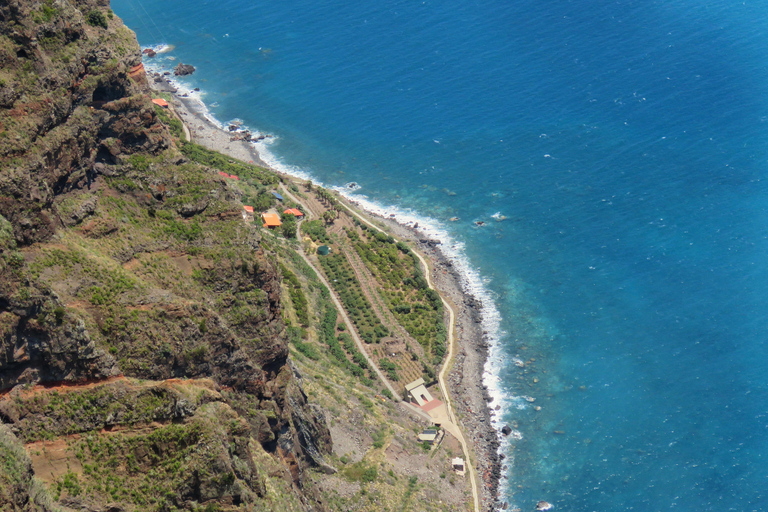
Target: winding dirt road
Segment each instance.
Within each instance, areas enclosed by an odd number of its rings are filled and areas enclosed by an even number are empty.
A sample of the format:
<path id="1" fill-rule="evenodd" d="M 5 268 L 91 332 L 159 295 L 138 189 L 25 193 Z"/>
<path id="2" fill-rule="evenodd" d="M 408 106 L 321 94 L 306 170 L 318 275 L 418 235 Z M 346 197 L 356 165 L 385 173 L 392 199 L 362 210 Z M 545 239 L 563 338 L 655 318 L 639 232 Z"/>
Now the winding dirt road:
<path id="1" fill-rule="evenodd" d="M 430 276 L 430 268 L 422 255 L 414 251 L 424 269 L 424 275 L 429 287 L 439 293 L 442 302 L 449 315 L 448 342 L 448 352 L 444 363 L 438 375 L 438 382 L 443 395 L 450 422 L 450 425 L 444 425 L 457 439 L 461 445 L 470 479 L 473 498 L 474 512 L 480 512 L 480 501 L 475 467 L 472 461 L 467 441 L 460 428 L 454 411 L 445 378 L 445 374 L 449 369 L 453 360 L 455 349 L 455 312 L 452 305 L 435 289 Z M 353 325 L 331 287 L 322 274 L 313 264 L 301 249 L 299 253 L 308 265 L 313 268 L 321 281 L 329 289 L 333 301 L 345 322 L 348 329 L 359 349 L 364 355 L 379 378 L 402 405 L 408 409 L 431 421 L 432 419 L 423 411 L 402 400 L 400 396 L 369 357 L 362 341 L 358 336 Z M 339 202 L 348 212 L 372 228 L 389 236 L 389 234 L 343 203 Z M 279 188 L 297 204 L 303 204 L 281 183 Z M 297 240 L 301 238 L 297 227 Z"/>
<path id="2" fill-rule="evenodd" d="M 455 311 L 452 307 L 440 293 L 441 300 L 449 315 L 448 344 L 448 353 L 444 363 L 438 375 L 438 382 L 444 398 L 447 411 L 453 428 L 447 427 L 457 438 L 461 445 L 465 458 L 471 485 L 475 512 L 480 512 L 479 496 L 476 471 L 471 459 L 467 442 L 460 428 L 454 412 L 445 378 L 446 373 L 450 367 L 454 356 L 455 334 Z M 386 232 L 370 222 L 341 201 L 340 203 L 347 211 L 369 226 L 389 236 Z M 424 269 L 424 274 L 429 288 L 435 289 L 431 280 L 429 267 L 422 255 L 414 251 Z"/>

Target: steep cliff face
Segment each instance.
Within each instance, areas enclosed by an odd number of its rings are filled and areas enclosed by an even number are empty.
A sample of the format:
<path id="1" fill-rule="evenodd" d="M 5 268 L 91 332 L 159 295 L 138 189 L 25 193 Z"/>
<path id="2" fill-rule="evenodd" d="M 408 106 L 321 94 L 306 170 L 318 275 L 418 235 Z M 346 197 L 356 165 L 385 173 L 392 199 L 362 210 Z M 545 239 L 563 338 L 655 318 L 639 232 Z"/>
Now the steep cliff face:
<path id="1" fill-rule="evenodd" d="M 156 152 L 169 146 L 167 134 L 157 122 L 150 104 L 130 98 L 144 89 L 144 74 L 128 79 L 131 69 L 140 64 L 140 56 L 132 33 L 114 18 L 107 23 L 108 29 L 87 23 L 89 14 L 101 20 L 108 20 L 98 2 L 11 1 L 0 5 L 0 107 L 0 160 L 2 167 L 0 213 L 13 223 L 16 240 L 23 244 L 47 240 L 61 223 L 54 200 L 57 195 L 82 187 L 92 179 L 93 164 L 98 160 L 114 161 L 116 153 L 142 151 Z"/>
<path id="2" fill-rule="evenodd" d="M 0 393 L 0 417 L 24 441 L 98 431 L 117 426 L 134 428 L 140 422 L 194 422 L 198 443 L 228 442 L 237 447 L 217 452 L 216 462 L 201 462 L 206 471 L 236 466 L 237 459 L 251 467 L 259 450 L 288 465 L 294 490 L 301 486 L 304 467 L 321 464 L 331 445 L 327 427 L 306 399 L 290 368 L 280 300 L 280 280 L 274 255 L 263 248 L 257 230 L 242 221 L 238 194 L 211 168 L 188 160 L 178 151 L 149 98 L 138 45 L 132 33 L 108 10 L 107 2 L 80 0 L 11 1 L 0 4 Z M 50 415 L 65 414 L 49 396 L 51 389 L 34 389 L 36 401 L 21 400 L 22 385 L 108 386 L 117 378 L 126 378 L 125 387 L 138 386 L 136 378 L 161 383 L 170 379 L 211 379 L 220 407 L 198 407 L 185 414 L 114 415 L 109 401 L 92 400 L 90 410 L 51 423 L 67 428 L 36 428 Z M 232 472 L 232 481 L 210 483 L 201 495 L 197 479 L 198 490 L 165 500 L 182 509 L 211 500 L 234 506 L 246 499 L 264 498 L 264 477 L 257 466 Z M 108 492 L 77 493 L 60 481 L 57 495 L 95 504 L 108 502 Z M 241 177 L 263 185 L 277 178 L 255 168 Z M 215 413 L 232 421 L 218 429 L 209 420 Z M 173 408 L 165 394 L 157 400 L 158 412 Z M 142 508 L 126 496 L 125 510 Z M 138 400 L 129 389 L 119 400 Z M 245 489 L 233 499 L 234 484 Z M 53 404 L 49 409 L 32 407 L 42 402 Z"/>

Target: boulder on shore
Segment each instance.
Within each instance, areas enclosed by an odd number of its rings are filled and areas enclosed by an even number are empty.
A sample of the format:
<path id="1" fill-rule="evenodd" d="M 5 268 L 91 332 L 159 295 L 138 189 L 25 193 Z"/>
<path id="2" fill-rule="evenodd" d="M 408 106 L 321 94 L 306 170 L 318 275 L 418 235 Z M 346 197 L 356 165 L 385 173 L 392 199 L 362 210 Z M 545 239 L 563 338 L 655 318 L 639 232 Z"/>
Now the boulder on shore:
<path id="1" fill-rule="evenodd" d="M 187 64 L 179 63 L 174 70 L 174 75 L 178 76 L 182 76 L 189 75 L 195 72 L 195 68 L 191 65 Z"/>
<path id="2" fill-rule="evenodd" d="M 509 425 L 505 425 L 501 430 L 502 434 L 506 436 L 510 434 L 512 431 L 511 427 Z"/>

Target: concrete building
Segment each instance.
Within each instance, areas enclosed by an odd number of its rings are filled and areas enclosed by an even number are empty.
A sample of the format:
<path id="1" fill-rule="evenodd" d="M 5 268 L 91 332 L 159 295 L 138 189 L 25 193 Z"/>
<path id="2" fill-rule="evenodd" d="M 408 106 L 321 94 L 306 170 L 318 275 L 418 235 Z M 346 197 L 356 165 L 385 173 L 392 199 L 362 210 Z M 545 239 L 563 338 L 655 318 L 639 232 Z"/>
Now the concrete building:
<path id="1" fill-rule="evenodd" d="M 428 390 L 426 389 L 424 380 L 420 378 L 406 385 L 405 387 L 407 394 L 411 401 L 421 407 L 434 400 Z"/>
<path id="2" fill-rule="evenodd" d="M 434 444 L 438 436 L 438 431 L 433 429 L 426 429 L 418 435 L 418 440 L 421 442 L 426 442 L 430 444 L 430 445 Z"/>

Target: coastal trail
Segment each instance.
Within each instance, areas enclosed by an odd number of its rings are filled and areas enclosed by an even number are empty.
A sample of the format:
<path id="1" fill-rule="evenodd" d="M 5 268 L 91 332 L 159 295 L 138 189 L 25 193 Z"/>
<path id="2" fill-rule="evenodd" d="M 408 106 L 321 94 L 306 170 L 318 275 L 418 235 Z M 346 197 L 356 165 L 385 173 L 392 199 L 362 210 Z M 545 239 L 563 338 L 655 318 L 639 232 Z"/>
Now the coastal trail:
<path id="1" fill-rule="evenodd" d="M 455 415 L 445 378 L 445 374 L 450 367 L 454 356 L 454 350 L 455 312 L 452 305 L 435 289 L 430 276 L 430 268 L 423 256 L 416 251 L 414 251 L 424 269 L 425 278 L 430 289 L 437 291 L 445 308 L 448 312 L 449 316 L 448 341 L 448 352 L 444 363 L 438 375 L 438 382 L 443 394 L 451 425 L 444 425 L 458 440 L 461 445 L 465 458 L 471 485 L 475 512 L 480 512 L 479 494 L 475 467 L 471 460 L 468 444 L 460 428 Z M 390 235 L 369 221 L 344 203 L 338 202 L 350 213 L 369 226 L 384 234 Z"/>

